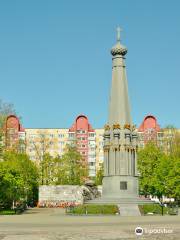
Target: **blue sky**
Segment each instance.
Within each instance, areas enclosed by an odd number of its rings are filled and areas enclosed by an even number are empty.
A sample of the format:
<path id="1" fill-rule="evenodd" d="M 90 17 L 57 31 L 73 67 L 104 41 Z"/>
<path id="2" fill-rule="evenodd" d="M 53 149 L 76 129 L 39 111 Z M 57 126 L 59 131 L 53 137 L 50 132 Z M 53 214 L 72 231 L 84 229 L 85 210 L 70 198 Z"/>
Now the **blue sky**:
<path id="1" fill-rule="evenodd" d="M 22 118 L 23 126 L 29 128 L 42 127 L 57 128 L 70 127 L 77 115 L 82 113 L 88 116 L 94 128 L 103 127 L 107 119 L 108 109 L 108 103 L 111 81 L 111 59 L 110 50 L 115 42 L 116 28 L 119 24 L 123 29 L 121 36 L 123 44 L 127 46 L 128 50 L 126 62 L 133 121 L 139 126 L 146 114 L 154 114 L 162 127 L 172 124 L 180 129 L 180 16 L 180 1 L 176 0 L 171 1 L 165 0 L 137 1 L 125 0 L 93 0 L 89 1 L 85 0 L 63 0 L 59 1 L 35 0 L 28 1 L 20 0 L 8 0 L 0 2 L 0 97 L 3 101 L 13 103 L 18 113 Z"/>

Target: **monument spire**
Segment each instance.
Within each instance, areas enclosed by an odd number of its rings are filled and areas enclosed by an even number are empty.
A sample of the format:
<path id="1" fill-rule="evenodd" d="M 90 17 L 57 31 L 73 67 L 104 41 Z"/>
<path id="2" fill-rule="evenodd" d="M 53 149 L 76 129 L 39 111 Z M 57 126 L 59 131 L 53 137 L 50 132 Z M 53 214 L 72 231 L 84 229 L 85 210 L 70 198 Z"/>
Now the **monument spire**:
<path id="1" fill-rule="evenodd" d="M 120 42 L 120 34 L 122 30 L 118 25 L 117 30 L 117 42 Z"/>
<path id="2" fill-rule="evenodd" d="M 111 49 L 112 59 L 112 84 L 110 96 L 109 109 L 109 124 L 112 125 L 116 123 L 121 124 L 119 125 L 129 124 L 131 125 L 132 123 L 130 111 L 130 106 L 128 94 L 128 88 L 126 72 L 125 60 L 125 56 L 127 52 L 127 48 L 120 43 L 120 34 L 121 30 L 119 26 L 117 29 L 117 42 L 115 46 Z"/>

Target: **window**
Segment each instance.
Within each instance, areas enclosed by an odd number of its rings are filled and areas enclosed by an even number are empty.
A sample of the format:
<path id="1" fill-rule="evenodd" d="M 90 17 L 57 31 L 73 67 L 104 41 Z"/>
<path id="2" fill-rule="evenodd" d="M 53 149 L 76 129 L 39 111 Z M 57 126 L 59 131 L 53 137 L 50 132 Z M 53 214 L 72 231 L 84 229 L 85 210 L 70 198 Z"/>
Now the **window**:
<path id="1" fill-rule="evenodd" d="M 163 133 L 158 133 L 158 138 L 163 138 Z"/>
<path id="2" fill-rule="evenodd" d="M 94 166 L 96 164 L 93 162 L 89 162 L 89 166 Z"/>
<path id="3" fill-rule="evenodd" d="M 79 137 L 76 139 L 83 141 L 81 140 L 86 140 L 86 138 L 84 137 Z"/>
<path id="4" fill-rule="evenodd" d="M 93 151 L 96 149 L 93 147 L 91 147 L 90 150 Z"/>
<path id="5" fill-rule="evenodd" d="M 74 135 L 76 134 L 72 133 L 69 133 L 69 138 L 74 138 Z"/>
<path id="6" fill-rule="evenodd" d="M 87 132 L 84 130 L 77 130 L 77 133 L 81 134 L 85 134 Z"/>
<path id="7" fill-rule="evenodd" d="M 64 134 L 58 134 L 59 138 L 64 138 Z"/>
<path id="8" fill-rule="evenodd" d="M 95 135 L 95 133 L 89 133 L 89 137 L 94 137 Z"/>
<path id="9" fill-rule="evenodd" d="M 37 136 L 35 134 L 31 134 L 28 136 L 32 139 L 33 139 Z"/>
<path id="10" fill-rule="evenodd" d="M 38 135 L 42 138 L 46 137 L 45 136 L 45 134 L 44 135 L 43 133 Z"/>

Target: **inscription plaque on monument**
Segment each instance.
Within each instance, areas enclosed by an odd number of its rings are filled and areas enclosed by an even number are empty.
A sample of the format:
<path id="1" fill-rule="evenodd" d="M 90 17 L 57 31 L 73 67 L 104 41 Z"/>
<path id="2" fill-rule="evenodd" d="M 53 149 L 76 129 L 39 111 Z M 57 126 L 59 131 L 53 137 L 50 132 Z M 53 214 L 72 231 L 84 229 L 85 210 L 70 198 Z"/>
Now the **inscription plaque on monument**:
<path id="1" fill-rule="evenodd" d="M 120 189 L 123 190 L 127 190 L 127 182 L 125 181 L 121 181 L 120 184 Z"/>

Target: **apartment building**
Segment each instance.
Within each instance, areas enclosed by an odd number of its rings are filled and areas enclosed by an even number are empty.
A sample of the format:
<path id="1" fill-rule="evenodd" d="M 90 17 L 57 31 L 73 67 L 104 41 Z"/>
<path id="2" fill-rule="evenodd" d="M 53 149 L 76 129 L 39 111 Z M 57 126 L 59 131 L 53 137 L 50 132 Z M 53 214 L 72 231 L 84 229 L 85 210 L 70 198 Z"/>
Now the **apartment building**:
<path id="1" fill-rule="evenodd" d="M 10 150 L 11 149 L 16 150 L 20 152 L 24 152 L 25 150 L 25 130 L 20 123 L 20 121 L 18 117 L 14 115 L 9 115 L 6 120 L 5 125 L 3 130 L 4 134 L 4 144 L 6 148 L 6 149 Z"/>
<path id="2" fill-rule="evenodd" d="M 75 120 L 73 124 L 70 128 L 62 129 L 33 129 L 27 128 L 25 129 L 26 137 L 26 152 L 30 157 L 31 160 L 38 162 L 42 159 L 42 157 L 45 153 L 49 153 L 50 155 L 55 157 L 56 155 L 62 156 L 65 150 L 66 144 L 76 144 L 78 150 L 82 156 L 85 162 L 87 162 L 89 171 L 89 176 L 95 176 L 96 172 L 99 168 L 99 162 L 103 163 L 103 129 L 99 129 L 97 130 L 93 129 L 88 119 L 85 115 L 79 115 Z"/>
<path id="3" fill-rule="evenodd" d="M 138 144 L 139 148 L 144 148 L 145 145 L 150 141 L 151 141 L 160 146 L 162 145 L 163 134 L 162 130 L 159 125 L 156 118 L 155 117 L 151 115 L 146 115 L 144 119 L 139 128 L 137 129 L 139 142 Z"/>
<path id="4" fill-rule="evenodd" d="M 54 157 L 58 155 L 61 156 L 64 152 L 66 144 L 68 141 L 68 129 L 62 129 L 44 128 L 30 129 L 32 128 L 27 128 L 25 129 L 26 137 L 26 152 L 29 156 L 31 160 L 39 162 L 42 158 L 44 154 L 48 153 L 52 156 Z"/>
<path id="5" fill-rule="evenodd" d="M 26 128 L 24 129 L 20 123 L 20 120 L 16 116 L 12 115 L 8 116 L 6 122 L 4 129 L 4 141 L 7 149 L 16 149 L 21 152 L 26 152 L 29 156 L 31 160 L 36 162 L 40 162 L 44 154 L 48 153 L 52 156 L 62 156 L 65 150 L 66 144 L 76 144 L 78 150 L 88 165 L 89 171 L 89 176 L 95 176 L 97 172 L 103 164 L 104 158 L 103 148 L 104 142 L 104 129 L 102 128 L 94 129 L 89 122 L 89 120 L 86 115 L 81 114 L 76 118 L 74 122 L 70 128 Z M 138 144 L 140 149 L 144 147 L 149 141 L 153 141 L 160 147 L 164 150 L 168 152 L 170 150 L 172 141 L 171 141 L 176 131 L 172 129 L 161 129 L 155 117 L 151 115 L 147 115 L 144 119 L 141 125 L 136 130 L 138 134 L 139 144 Z"/>

